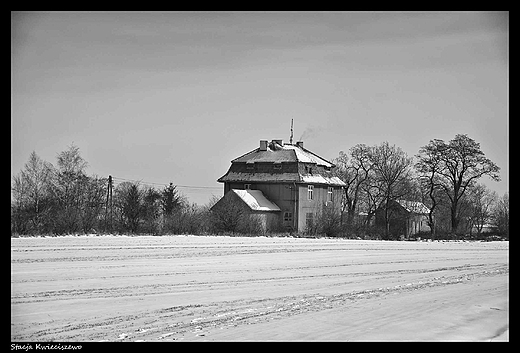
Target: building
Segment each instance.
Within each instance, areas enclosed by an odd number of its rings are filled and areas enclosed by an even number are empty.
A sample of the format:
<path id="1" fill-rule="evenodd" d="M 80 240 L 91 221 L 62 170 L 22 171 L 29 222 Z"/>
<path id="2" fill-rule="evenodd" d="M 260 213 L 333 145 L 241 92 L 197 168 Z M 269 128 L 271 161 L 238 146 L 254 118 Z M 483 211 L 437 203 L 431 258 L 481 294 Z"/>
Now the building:
<path id="1" fill-rule="evenodd" d="M 389 223 L 389 233 L 395 237 L 400 236 L 407 238 L 420 232 L 429 232 L 430 228 L 428 224 L 428 215 L 430 211 L 422 202 L 400 200 L 390 201 L 388 213 Z M 375 224 L 382 227 L 386 226 L 385 217 L 385 208 L 382 206 L 376 210 L 375 219 Z"/>
<path id="2" fill-rule="evenodd" d="M 308 225 L 312 224 L 323 207 L 340 207 L 342 193 L 342 189 L 345 183 L 331 173 L 335 165 L 303 147 L 303 141 L 292 144 L 285 143 L 281 140 L 261 140 L 257 148 L 231 161 L 231 166 L 225 175 L 217 180 L 224 183 L 224 199 L 231 190 L 238 195 L 237 190 L 254 190 L 259 192 L 250 192 L 250 196 L 254 198 L 264 198 L 279 208 L 278 221 L 269 223 L 268 230 L 288 230 L 302 232 L 306 230 Z"/>
<path id="3" fill-rule="evenodd" d="M 248 189 L 246 190 L 232 189 L 220 200 L 211 208 L 219 213 L 220 221 L 227 222 L 226 228 L 235 230 L 240 230 L 240 226 L 246 225 L 246 228 L 264 233 L 269 230 L 278 228 L 280 218 L 281 210 L 277 205 L 267 199 L 260 190 L 254 190 Z M 238 218 L 244 215 L 248 218 Z M 222 210 L 219 208 L 227 208 L 227 210 Z M 260 229 L 254 228 L 259 226 Z"/>

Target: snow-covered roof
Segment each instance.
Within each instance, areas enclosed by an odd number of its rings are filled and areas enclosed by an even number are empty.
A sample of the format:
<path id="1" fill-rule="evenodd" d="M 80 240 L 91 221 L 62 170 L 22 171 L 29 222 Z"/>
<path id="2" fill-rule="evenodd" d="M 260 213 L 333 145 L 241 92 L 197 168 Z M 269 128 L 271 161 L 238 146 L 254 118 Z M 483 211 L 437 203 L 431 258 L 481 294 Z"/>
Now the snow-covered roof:
<path id="1" fill-rule="evenodd" d="M 225 175 L 217 180 L 220 182 L 300 182 L 300 177 L 298 173 L 254 173 L 236 172 L 230 171 Z"/>
<path id="2" fill-rule="evenodd" d="M 427 214 L 430 212 L 429 208 L 425 206 L 422 202 L 400 200 L 395 201 L 409 212 L 417 213 L 418 214 Z"/>
<path id="3" fill-rule="evenodd" d="M 317 184 L 324 184 L 340 186 L 344 186 L 346 185 L 339 177 L 333 176 L 330 177 L 321 175 L 319 174 L 315 174 L 311 175 L 307 174 L 308 175 L 301 175 L 300 178 L 302 183 Z"/>
<path id="4" fill-rule="evenodd" d="M 260 190 L 246 190 L 232 189 L 231 191 L 241 198 L 252 210 L 261 211 L 280 211 L 280 208 L 275 204 L 267 199 L 264 195 Z"/>
<path id="5" fill-rule="evenodd" d="M 293 183 L 323 184 L 334 186 L 345 186 L 346 184 L 339 178 L 332 175 L 331 170 L 335 165 L 304 148 L 301 142 L 294 144 L 290 144 L 284 143 L 280 140 L 274 140 L 268 143 L 264 140 L 260 144 L 262 148 L 258 148 L 232 160 L 232 166 L 225 175 L 218 179 L 218 182 L 242 182 Z M 238 164 L 243 163 L 250 165 L 258 162 L 278 164 L 285 163 L 311 163 L 321 167 L 319 168 L 310 167 L 308 170 L 306 165 L 304 173 L 301 167 L 298 171 L 288 172 L 263 172 L 254 171 L 254 168 L 249 171 L 245 171 L 238 168 L 233 168 L 233 164 Z"/>
<path id="6" fill-rule="evenodd" d="M 220 182 L 288 182 L 307 183 L 324 184 L 336 186 L 345 186 L 345 184 L 340 178 L 331 175 L 330 171 L 335 165 L 304 148 L 301 143 L 293 144 L 284 143 L 280 140 L 274 140 L 268 144 L 266 140 L 263 148 L 257 148 L 231 161 L 231 163 L 240 163 L 253 164 L 258 162 L 263 163 L 274 163 L 274 164 L 286 162 L 299 163 L 310 163 L 325 167 L 325 170 L 314 170 L 314 173 L 310 170 L 303 175 L 303 172 L 281 173 L 250 172 L 236 171 L 230 168 L 226 174 L 217 180 Z"/>
<path id="7" fill-rule="evenodd" d="M 334 167 L 334 164 L 300 146 L 292 144 L 283 143 L 282 145 L 278 144 L 273 144 L 269 144 L 264 152 L 259 147 L 231 161 L 232 163 L 239 162 L 251 163 L 258 162 L 272 162 L 276 163 L 287 162 L 292 162 L 315 163 L 329 168 Z"/>
<path id="8" fill-rule="evenodd" d="M 325 184 L 333 186 L 345 186 L 345 183 L 340 179 L 338 177 L 332 176 L 331 177 L 318 174 L 309 175 L 311 174 L 302 175 L 298 173 L 253 173 L 235 172 L 231 171 L 217 180 L 220 182 L 270 182 L 268 183 L 277 182 L 290 182 L 316 184 Z"/>

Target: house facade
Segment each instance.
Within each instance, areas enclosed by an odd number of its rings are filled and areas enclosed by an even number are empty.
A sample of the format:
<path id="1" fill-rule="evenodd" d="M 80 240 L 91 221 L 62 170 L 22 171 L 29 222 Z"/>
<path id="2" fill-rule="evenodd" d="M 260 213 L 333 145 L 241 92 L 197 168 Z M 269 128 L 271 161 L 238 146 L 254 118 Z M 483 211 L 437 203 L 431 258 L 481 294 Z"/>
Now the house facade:
<path id="1" fill-rule="evenodd" d="M 335 165 L 303 147 L 303 141 L 292 144 L 285 143 L 281 140 L 261 140 L 257 148 L 231 161 L 231 165 L 227 173 L 217 180 L 224 184 L 224 195 L 233 190 L 258 190 L 268 200 L 274 204 L 280 209 L 278 222 L 271 225 L 271 230 L 286 230 L 304 232 L 311 223 L 315 221 L 318 214 L 324 206 L 340 208 L 342 192 L 345 183 L 331 173 Z"/>

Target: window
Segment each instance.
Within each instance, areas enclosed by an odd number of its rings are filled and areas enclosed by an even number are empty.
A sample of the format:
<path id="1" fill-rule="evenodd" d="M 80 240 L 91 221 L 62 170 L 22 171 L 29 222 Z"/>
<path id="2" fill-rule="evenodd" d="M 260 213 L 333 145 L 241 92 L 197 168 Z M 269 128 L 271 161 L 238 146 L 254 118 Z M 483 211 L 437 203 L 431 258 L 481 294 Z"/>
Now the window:
<path id="1" fill-rule="evenodd" d="M 292 221 L 292 213 L 290 212 L 284 212 L 284 222 L 291 223 Z"/>
<path id="2" fill-rule="evenodd" d="M 274 166 L 274 170 L 280 170 L 282 169 L 282 165 L 279 163 L 275 163 Z"/>
<path id="3" fill-rule="evenodd" d="M 247 190 L 251 189 L 251 184 L 244 184 L 244 189 Z"/>
<path id="4" fill-rule="evenodd" d="M 306 213 L 306 225 L 307 229 L 311 229 L 313 227 L 313 223 L 314 215 L 313 213 Z"/>
<path id="5" fill-rule="evenodd" d="M 308 185 L 308 200 L 313 200 L 313 194 L 314 186 L 312 185 Z"/>
<path id="6" fill-rule="evenodd" d="M 332 202 L 333 200 L 333 187 L 328 187 L 328 191 L 327 200 L 328 202 Z"/>
<path id="7" fill-rule="evenodd" d="M 255 169 L 255 167 L 254 163 L 246 163 L 246 170 L 247 170 L 251 171 Z"/>

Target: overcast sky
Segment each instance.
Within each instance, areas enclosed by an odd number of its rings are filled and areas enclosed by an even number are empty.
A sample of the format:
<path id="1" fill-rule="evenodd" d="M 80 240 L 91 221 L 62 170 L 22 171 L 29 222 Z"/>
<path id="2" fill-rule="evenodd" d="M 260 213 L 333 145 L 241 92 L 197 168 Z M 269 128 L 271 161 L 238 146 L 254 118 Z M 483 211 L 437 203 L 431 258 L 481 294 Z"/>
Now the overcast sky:
<path id="1" fill-rule="evenodd" d="M 222 196 L 223 186 L 215 181 L 227 171 L 231 160 L 257 147 L 260 139 L 289 139 L 291 117 L 294 121 L 294 141 L 303 138 L 305 147 L 329 160 L 358 143 L 372 145 L 387 141 L 400 147 L 412 157 L 434 137 L 448 141 L 461 132 L 478 141 L 485 155 L 501 167 L 502 182 L 481 181 L 501 195 L 508 190 L 509 130 L 508 121 L 509 13 L 321 13 L 317 12 L 271 13 L 91 13 L 16 13 L 11 14 L 11 175 L 18 174 L 33 151 L 46 160 L 56 165 L 56 155 L 74 142 L 89 165 L 87 173 L 153 183 L 205 187 L 200 189 L 180 188 L 191 201 L 204 205 L 212 194 Z"/>

